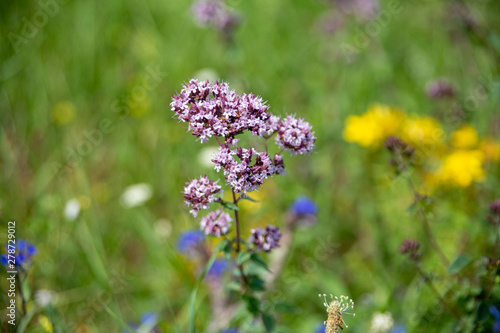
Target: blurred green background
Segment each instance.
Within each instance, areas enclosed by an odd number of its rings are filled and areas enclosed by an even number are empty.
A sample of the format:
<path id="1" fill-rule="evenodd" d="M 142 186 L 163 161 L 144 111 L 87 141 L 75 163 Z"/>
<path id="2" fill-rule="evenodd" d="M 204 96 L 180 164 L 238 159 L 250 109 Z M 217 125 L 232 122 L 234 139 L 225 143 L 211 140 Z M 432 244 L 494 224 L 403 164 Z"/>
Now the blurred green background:
<path id="1" fill-rule="evenodd" d="M 251 226 L 281 223 L 291 202 L 299 195 L 309 196 L 319 207 L 318 224 L 296 233 L 285 267 L 269 297 L 282 297 L 296 309 L 291 313 L 279 314 L 279 322 L 291 332 L 313 332 L 317 324 L 327 318 L 317 293 L 347 294 L 356 301 L 356 317 L 346 318 L 351 332 L 367 332 L 374 311 L 390 311 L 396 321 L 406 326 L 408 331 L 422 332 L 421 318 L 413 315 L 417 309 L 434 307 L 431 295 L 397 249 L 404 238 L 422 235 L 422 227 L 406 212 L 413 195 L 403 182 L 386 182 L 391 176 L 386 154 L 347 143 L 341 137 L 347 115 L 363 113 L 373 101 L 393 105 L 410 114 L 430 115 L 438 119 L 448 133 L 461 124 L 446 120 L 448 110 L 463 109 L 464 121 L 473 125 L 482 136 L 491 135 L 497 138 L 500 130 L 499 97 L 500 4 L 496 1 L 381 1 L 376 11 L 367 16 L 344 10 L 340 2 L 316 0 L 229 0 L 228 5 L 241 14 L 241 23 L 235 30 L 233 42 L 226 42 L 215 29 L 201 28 L 192 20 L 190 1 L 78 1 L 54 2 L 19 0 L 0 3 L 0 115 L 1 219 L 0 240 L 6 240 L 7 220 L 17 221 L 17 237 L 33 242 L 39 250 L 29 277 L 33 290 L 52 290 L 58 295 L 53 316 L 41 310 L 34 317 L 27 332 L 45 332 L 40 317 L 44 313 L 55 321 L 76 327 L 78 332 L 119 332 L 122 328 L 111 312 L 127 322 L 137 322 L 144 311 L 158 312 L 163 332 L 186 332 L 189 296 L 196 279 L 196 268 L 174 248 L 180 232 L 197 227 L 197 220 L 190 215 L 181 194 L 185 182 L 205 173 L 212 178 L 221 177 L 199 157 L 203 149 L 216 143 L 199 144 L 173 116 L 168 103 L 184 82 L 195 76 L 213 76 L 228 82 L 238 93 L 249 92 L 262 96 L 276 115 L 296 114 L 310 122 L 317 136 L 317 148 L 311 156 L 285 157 L 288 174 L 271 179 L 258 194 L 261 204 L 246 203 L 242 213 L 245 237 Z M 500 195 L 497 164 L 493 165 L 486 181 L 471 188 L 438 193 L 433 229 L 450 259 L 468 247 L 477 256 L 490 252 L 492 241 L 484 220 L 488 202 Z M 139 183 L 150 184 L 153 196 L 144 205 L 126 209 L 119 198 L 128 186 Z M 456 90 L 452 100 L 431 100 L 424 91 L 428 81 L 445 76 Z M 211 316 L 204 288 L 199 293 L 198 325 L 202 328 Z M 82 209 L 76 220 L 68 221 L 64 213 L 66 203 L 75 197 Z M 331 14 L 336 18 L 337 30 L 328 32 L 323 28 Z M 437 257 L 430 253 L 424 264 L 431 270 L 438 269 Z M 359 51 L 346 57 L 345 45 L 357 46 Z M 429 324 L 425 331 L 446 331 Z M 441 318 L 429 317 L 428 322 L 439 322 Z M 156 84 L 144 86 L 152 76 Z M 366 28 L 377 32 L 368 37 Z M 323 248 L 328 255 L 317 255 Z"/>

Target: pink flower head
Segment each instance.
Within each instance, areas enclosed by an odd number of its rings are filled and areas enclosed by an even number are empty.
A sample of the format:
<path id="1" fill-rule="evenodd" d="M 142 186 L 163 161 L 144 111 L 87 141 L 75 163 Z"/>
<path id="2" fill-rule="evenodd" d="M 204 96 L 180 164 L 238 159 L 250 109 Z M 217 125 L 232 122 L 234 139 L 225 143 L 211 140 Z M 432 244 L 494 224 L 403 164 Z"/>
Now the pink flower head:
<path id="1" fill-rule="evenodd" d="M 280 174 L 284 173 L 284 166 L 282 157 L 278 155 L 272 160 L 267 152 L 259 152 L 252 148 L 247 149 L 239 147 L 235 150 L 231 150 L 226 147 L 220 147 L 218 153 L 214 155 L 213 161 L 215 164 L 215 168 L 218 172 L 222 168 L 227 181 L 233 190 L 239 193 L 244 193 L 253 191 L 263 184 L 265 179 L 274 174 Z M 234 158 L 237 157 L 239 162 Z"/>
<path id="2" fill-rule="evenodd" d="M 232 220 L 229 214 L 224 212 L 221 208 L 211 212 L 206 216 L 201 218 L 200 224 L 201 230 L 203 230 L 206 235 L 211 235 L 219 237 L 226 234 L 231 224 Z"/>
<path id="3" fill-rule="evenodd" d="M 217 200 L 216 195 L 221 189 L 221 186 L 217 185 L 218 181 L 214 182 L 208 179 L 206 175 L 203 175 L 199 180 L 195 179 L 189 183 L 185 183 L 184 193 L 185 203 L 193 208 L 189 211 L 196 217 L 197 213 L 200 209 L 208 209 L 210 204 Z"/>
<path id="4" fill-rule="evenodd" d="M 251 235 L 249 238 L 249 243 L 253 243 L 256 247 L 257 251 L 269 251 L 279 247 L 279 241 L 281 237 L 281 234 L 278 227 L 276 227 L 269 225 L 265 229 L 257 228 L 251 230 Z"/>
<path id="5" fill-rule="evenodd" d="M 237 142 L 235 136 L 248 129 L 254 135 L 264 136 L 271 134 L 277 130 L 278 118 L 267 112 L 268 106 L 261 97 L 250 94 L 237 95 L 225 82 L 216 82 L 211 84 L 207 81 L 199 82 L 195 79 L 191 79 L 188 83 L 184 84 L 180 94 L 173 96 L 170 106 L 179 120 L 189 123 L 189 129 L 202 143 L 208 141 L 210 137 L 215 136 L 224 137 L 227 146 L 234 146 Z"/>
<path id="6" fill-rule="evenodd" d="M 293 116 L 287 116 L 287 118 L 279 122 L 278 127 L 278 132 L 275 141 L 277 145 L 283 148 L 292 155 L 299 154 L 308 154 L 315 148 L 314 143 L 316 139 L 314 134 L 311 130 L 312 126 L 301 118 L 297 119 Z"/>

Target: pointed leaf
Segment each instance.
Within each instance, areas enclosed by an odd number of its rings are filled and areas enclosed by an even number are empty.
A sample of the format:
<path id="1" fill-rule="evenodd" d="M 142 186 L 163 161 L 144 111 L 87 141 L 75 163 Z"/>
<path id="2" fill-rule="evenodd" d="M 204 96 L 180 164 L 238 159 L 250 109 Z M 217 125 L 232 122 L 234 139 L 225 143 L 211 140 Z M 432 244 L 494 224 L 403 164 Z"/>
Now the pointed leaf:
<path id="1" fill-rule="evenodd" d="M 249 260 L 251 257 L 251 253 L 246 251 L 242 251 L 244 252 L 239 252 L 237 258 L 236 263 L 237 261 L 237 265 L 241 265 L 245 262 Z"/>
<path id="2" fill-rule="evenodd" d="M 241 195 L 240 199 L 246 200 L 257 203 L 258 201 L 259 203 L 259 201 L 252 198 L 245 194 Z"/>
<path id="3" fill-rule="evenodd" d="M 259 255 L 255 253 L 252 253 L 250 259 L 252 262 L 262 267 L 268 271 L 270 272 L 270 271 L 267 264 L 263 258 Z"/>
<path id="4" fill-rule="evenodd" d="M 239 209 L 237 205 L 236 205 L 232 202 L 227 201 L 223 203 L 223 206 L 228 209 L 235 211 L 238 211 Z"/>
<path id="5" fill-rule="evenodd" d="M 448 268 L 448 272 L 451 274 L 456 274 L 458 273 L 464 268 L 472 262 L 472 259 L 471 259 L 465 255 L 462 254 L 457 257 Z"/>

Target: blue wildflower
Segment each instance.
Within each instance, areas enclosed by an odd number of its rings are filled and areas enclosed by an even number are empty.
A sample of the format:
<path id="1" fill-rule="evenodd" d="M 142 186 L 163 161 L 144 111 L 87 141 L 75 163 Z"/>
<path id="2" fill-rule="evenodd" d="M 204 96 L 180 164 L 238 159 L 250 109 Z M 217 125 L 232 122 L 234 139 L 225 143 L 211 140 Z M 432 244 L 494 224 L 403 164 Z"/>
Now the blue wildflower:
<path id="1" fill-rule="evenodd" d="M 495 306 L 491 305 L 489 307 L 490 314 L 491 313 L 495 319 L 495 323 L 494 323 L 492 328 L 493 330 L 493 332 L 498 333 L 500 332 L 500 312 Z"/>
<path id="2" fill-rule="evenodd" d="M 228 269 L 229 265 L 229 263 L 224 259 L 216 259 L 207 274 L 207 277 L 214 278 L 220 278 L 223 273 Z"/>
<path id="3" fill-rule="evenodd" d="M 316 204 L 311 200 L 305 196 L 301 196 L 294 201 L 291 206 L 290 209 L 294 214 L 299 215 L 314 215 L 316 214 L 318 209 Z"/>
<path id="4" fill-rule="evenodd" d="M 152 312 L 145 312 L 141 317 L 141 323 L 142 325 L 151 326 L 155 326 L 158 321 L 158 315 Z"/>
<path id="5" fill-rule="evenodd" d="M 401 324 L 396 324 L 398 325 L 395 325 L 393 329 L 389 332 L 392 333 L 405 333 L 406 331 L 405 326 Z"/>
<path id="6" fill-rule="evenodd" d="M 150 332 L 148 333 L 156 332 L 155 327 L 158 322 L 158 315 L 152 312 L 145 312 L 141 317 L 139 325 L 129 325 L 134 331 L 143 332 Z M 124 330 L 123 332 L 129 333 L 129 330 Z"/>
<path id="7" fill-rule="evenodd" d="M 21 267 L 22 266 L 27 265 L 32 262 L 33 256 L 37 254 L 37 250 L 35 246 L 28 242 L 21 239 L 18 239 L 15 245 L 15 254 L 9 253 L 13 248 L 13 244 L 7 242 L 6 247 L 7 253 L 1 255 L 1 265 L 6 266 L 9 264 L 9 260 L 13 258 L 8 255 L 14 255 L 15 266 Z"/>
<path id="8" fill-rule="evenodd" d="M 199 243 L 203 242 L 205 238 L 204 233 L 200 230 L 189 230 L 180 234 L 176 247 L 178 251 L 185 254 L 194 250 Z"/>
<path id="9" fill-rule="evenodd" d="M 238 333 L 238 329 L 236 328 L 230 328 L 228 329 L 224 330 L 220 333 Z"/>
<path id="10" fill-rule="evenodd" d="M 315 333 L 325 333 L 326 331 L 326 325 L 322 322 L 320 323 L 318 323 L 315 330 Z"/>

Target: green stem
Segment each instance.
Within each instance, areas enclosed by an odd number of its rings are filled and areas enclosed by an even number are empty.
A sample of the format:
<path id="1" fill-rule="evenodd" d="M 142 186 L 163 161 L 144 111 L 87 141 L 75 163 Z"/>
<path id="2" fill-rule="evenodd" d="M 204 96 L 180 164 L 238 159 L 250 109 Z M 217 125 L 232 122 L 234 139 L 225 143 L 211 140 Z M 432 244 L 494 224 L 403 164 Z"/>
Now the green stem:
<path id="1" fill-rule="evenodd" d="M 236 235 L 236 253 L 237 255 L 240 251 L 240 230 L 239 215 L 238 210 L 234 210 L 235 219 Z M 238 202 L 238 200 L 236 197 L 236 195 L 233 189 L 232 188 L 232 192 L 233 204 L 237 206 Z"/>
<path id="2" fill-rule="evenodd" d="M 446 311 L 453 317 L 459 321 L 461 321 L 462 320 L 460 314 L 456 311 L 450 308 L 450 307 L 444 300 L 432 282 L 431 278 L 424 273 L 418 264 L 416 266 L 418 271 L 434 294 L 435 294 L 439 301 L 443 306 Z"/>
<path id="3" fill-rule="evenodd" d="M 235 223 L 236 233 L 236 254 L 237 256 L 241 249 L 240 245 L 241 241 L 240 240 L 240 225 L 239 214 L 238 210 L 234 210 Z M 248 282 L 244 273 L 243 268 L 243 264 L 239 264 L 238 267 L 239 270 L 242 278 L 243 285 L 246 289 L 248 286 Z M 271 332 L 264 318 L 264 313 L 260 310 L 259 310 L 263 324 L 266 330 L 266 332 L 270 333 Z M 240 199 L 236 197 L 236 194 L 232 188 L 232 192 L 233 204 L 237 205 L 239 200 Z"/>
<path id="4" fill-rule="evenodd" d="M 424 226 L 424 230 L 430 244 L 436 252 L 447 269 L 450 263 L 446 256 L 435 239 L 426 214 L 421 208 L 418 208 L 419 216 L 420 214 Z M 416 205 L 421 201 L 421 197 L 414 185 L 410 176 L 408 175 L 407 179 L 410 187 L 413 193 L 414 198 Z"/>

